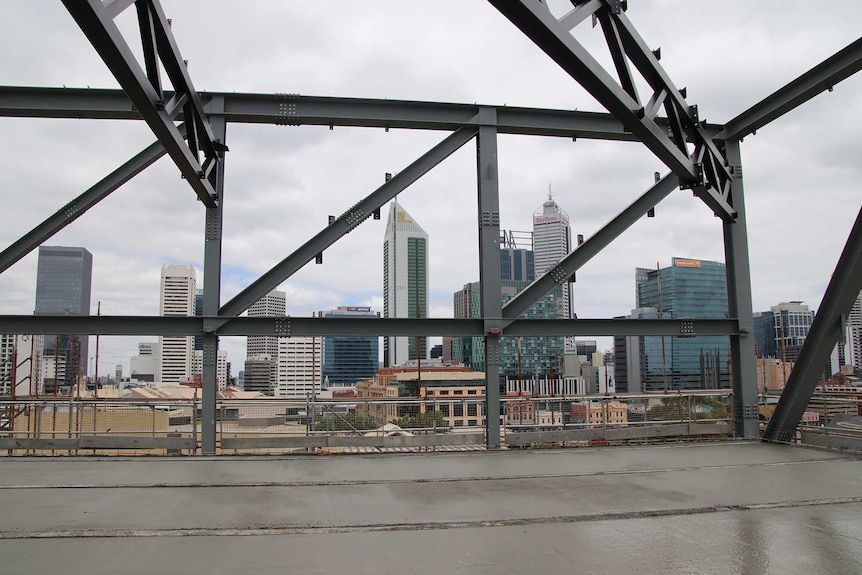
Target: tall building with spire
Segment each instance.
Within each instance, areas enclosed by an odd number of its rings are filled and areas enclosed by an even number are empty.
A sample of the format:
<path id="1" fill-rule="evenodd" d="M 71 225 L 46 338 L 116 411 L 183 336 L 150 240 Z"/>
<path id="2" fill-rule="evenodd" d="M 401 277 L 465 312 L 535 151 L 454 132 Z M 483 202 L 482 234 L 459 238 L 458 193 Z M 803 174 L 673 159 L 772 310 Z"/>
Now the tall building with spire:
<path id="1" fill-rule="evenodd" d="M 429 298 L 428 293 L 428 235 L 397 202 L 390 203 L 383 248 L 384 270 L 384 318 L 427 318 Z M 384 366 L 391 367 L 401 365 L 410 360 L 427 359 L 427 339 L 403 336 L 384 338 Z"/>
<path id="2" fill-rule="evenodd" d="M 195 316 L 196 273 L 192 264 L 180 265 L 164 264 L 161 269 L 160 316 Z M 176 384 L 188 379 L 192 374 L 192 362 L 194 346 L 194 336 L 162 336 L 159 340 L 161 353 L 156 380 L 163 383 Z"/>
<path id="3" fill-rule="evenodd" d="M 533 215 L 533 244 L 535 277 L 540 277 L 555 267 L 572 249 L 571 234 L 569 224 L 569 216 L 554 200 L 549 189 L 548 198 Z M 556 318 L 561 319 L 570 318 L 572 313 L 571 296 L 570 286 L 568 282 L 561 285 L 562 295 L 557 302 Z"/>

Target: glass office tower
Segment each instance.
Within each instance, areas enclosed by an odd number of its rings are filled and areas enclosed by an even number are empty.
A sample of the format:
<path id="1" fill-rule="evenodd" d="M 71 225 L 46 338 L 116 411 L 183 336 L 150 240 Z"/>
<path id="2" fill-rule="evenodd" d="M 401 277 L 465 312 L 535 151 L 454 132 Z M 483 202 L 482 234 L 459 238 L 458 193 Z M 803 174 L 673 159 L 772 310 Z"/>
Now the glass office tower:
<path id="1" fill-rule="evenodd" d="M 673 257 L 672 266 L 656 270 L 643 268 L 636 269 L 638 308 L 656 308 L 659 318 L 725 319 L 728 313 L 728 306 L 725 264 L 718 262 Z M 729 387 L 729 338 L 725 336 L 699 336 L 690 338 L 666 337 L 663 353 L 661 349 L 661 337 L 650 338 L 650 342 L 644 342 L 642 365 L 645 389 L 663 388 L 666 380 L 668 389 L 713 389 Z"/>
<path id="2" fill-rule="evenodd" d="M 35 311 L 35 315 L 61 315 L 90 316 L 92 270 L 92 254 L 83 247 L 40 246 L 38 253 Z M 43 388 L 45 393 L 53 393 L 64 387 L 69 387 L 88 371 L 88 335 L 46 335 L 44 339 L 44 354 L 47 364 Z"/>
<path id="3" fill-rule="evenodd" d="M 379 364 L 379 340 L 377 336 L 326 336 L 323 340 L 323 373 L 324 381 L 330 386 L 352 386 L 359 380 L 374 378 L 377 373 Z M 328 318 L 346 318 L 379 317 L 370 307 L 356 306 L 339 306 L 334 310 L 320 312 L 320 316 Z"/>

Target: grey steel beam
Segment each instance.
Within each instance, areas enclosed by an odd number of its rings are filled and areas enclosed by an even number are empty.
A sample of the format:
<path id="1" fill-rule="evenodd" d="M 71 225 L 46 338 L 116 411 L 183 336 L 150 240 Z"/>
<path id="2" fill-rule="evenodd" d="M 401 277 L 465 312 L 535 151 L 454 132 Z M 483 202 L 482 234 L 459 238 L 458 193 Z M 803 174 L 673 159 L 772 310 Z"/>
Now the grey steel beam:
<path id="1" fill-rule="evenodd" d="M 502 299 L 500 245 L 500 213 L 498 171 L 498 156 L 495 109 L 482 107 L 479 111 L 480 126 L 476 140 L 477 154 L 479 248 L 479 259 L 481 290 L 480 311 L 484 323 L 486 403 L 485 408 L 486 446 L 494 450 L 500 447 L 500 381 L 500 366 L 499 337 L 502 332 Z"/>
<path id="2" fill-rule="evenodd" d="M 797 107 L 825 90 L 832 91 L 833 86 L 862 69 L 862 38 L 860 38 L 759 102 L 727 123 L 722 131 L 716 135 L 714 139 L 739 140 Z"/>
<path id="3" fill-rule="evenodd" d="M 171 30 L 170 23 L 164 13 L 159 0 L 137 0 L 137 6 L 146 3 L 153 20 L 157 51 L 167 74 L 170 79 L 175 91 L 188 96 L 186 122 L 191 122 L 193 115 L 195 132 L 198 136 L 200 150 L 204 152 L 206 158 L 215 160 L 219 157 L 218 150 L 214 144 L 215 139 L 211 125 L 204 111 L 201 99 L 194 87 L 187 69 L 187 64 L 182 57 Z M 193 153 L 197 150 L 192 148 Z"/>
<path id="4" fill-rule="evenodd" d="M 104 2 L 104 3 L 107 14 L 113 19 L 130 6 L 135 3 L 136 0 L 108 0 Z"/>
<path id="5" fill-rule="evenodd" d="M 212 326 L 218 324 L 217 336 L 267 335 L 282 337 L 320 335 L 369 336 L 430 336 L 483 337 L 487 332 L 483 319 L 422 318 L 418 319 L 385 318 L 331 318 L 287 317 L 274 318 L 232 317 L 110 316 L 64 316 L 0 315 L 0 334 L 81 334 L 116 336 L 137 335 L 195 336 L 211 333 Z M 738 321 L 734 319 L 656 319 L 630 320 L 626 319 L 528 320 L 514 320 L 502 330 L 502 336 L 569 335 L 611 335 L 693 337 L 699 335 L 739 335 Z"/>
<path id="6" fill-rule="evenodd" d="M 5 117 L 40 118 L 109 119 L 141 120 L 142 117 L 123 90 L 105 89 L 4 86 L 0 90 L 0 116 Z"/>
<path id="7" fill-rule="evenodd" d="M 668 113 L 677 117 L 679 125 L 673 138 L 646 113 L 644 107 L 610 76 L 592 56 L 544 6 L 534 0 L 488 0 L 504 15 L 616 117 L 680 178 L 683 186 L 690 188 L 723 220 L 732 221 L 736 214 L 725 196 L 725 180 L 712 181 L 716 173 L 721 175 L 725 162 L 722 156 L 714 157 L 715 148 L 709 138 L 703 140 L 701 135 L 692 129 L 699 121 L 694 110 L 690 108 L 659 65 L 657 59 L 648 49 L 619 9 L 619 2 L 606 1 L 607 6 L 600 9 L 601 17 L 613 19 L 615 36 L 626 50 L 626 53 L 655 91 L 666 90 L 664 103 Z M 700 154 L 710 156 L 710 163 L 718 169 L 703 171 L 700 158 L 690 158 L 687 150 L 684 132 L 695 138 Z"/>
<path id="8" fill-rule="evenodd" d="M 516 319 L 558 285 L 568 282 L 572 275 L 648 212 L 652 208 L 679 187 L 679 178 L 670 172 L 596 233 L 570 253 L 554 267 L 509 301 L 503 308 L 503 319 Z"/>
<path id="9" fill-rule="evenodd" d="M 216 167 L 214 182 L 216 194 L 216 207 L 206 208 L 205 217 L 203 316 L 210 317 L 217 315 L 220 304 L 224 191 L 224 146 L 221 146 L 220 157 Z M 215 327 L 204 321 L 203 327 L 201 433 L 201 450 L 204 455 L 214 455 L 216 451 L 216 407 L 217 393 L 219 388 L 217 378 L 217 362 L 219 342 Z M 222 144 L 226 144 L 226 122 L 223 116 L 214 116 L 212 120 L 213 138 Z M 217 99 L 212 103 L 214 108 L 223 107 L 223 99 Z"/>
<path id="10" fill-rule="evenodd" d="M 169 115 L 164 109 L 164 104 L 137 61 L 116 25 L 100 0 L 63 0 L 65 6 L 149 126 L 205 206 L 213 208 L 215 192 L 210 182 L 202 176 L 203 171 L 194 151 L 189 148 Z"/>
<path id="11" fill-rule="evenodd" d="M 794 367 L 763 435 L 763 440 L 779 442 L 791 442 L 795 436 L 797 427 L 816 387 L 820 375 L 827 364 L 829 356 L 842 334 L 842 316 L 849 314 L 854 301 L 862 289 L 862 210 L 861 208 L 837 264 Z"/>
<path id="12" fill-rule="evenodd" d="M 219 309 L 219 316 L 237 316 L 296 272 L 322 252 L 365 220 L 375 211 L 473 138 L 476 134 L 477 128 L 473 126 L 465 126 L 455 131 L 377 189 L 337 218 L 324 229 L 243 290 Z"/>
<path id="13" fill-rule="evenodd" d="M 209 114 L 223 114 L 229 123 L 259 123 L 291 126 L 304 125 L 421 129 L 453 131 L 471 122 L 480 108 L 493 106 L 469 104 L 327 97 L 274 94 L 252 94 L 211 92 L 201 94 L 205 112 Z M 103 119 L 141 120 L 141 115 L 122 91 L 98 89 L 19 87 L 0 86 L 0 117 Z M 639 140 L 609 113 L 496 106 L 496 125 L 498 133 L 623 141 Z M 225 98 L 224 112 L 211 110 L 210 102 L 219 97 Z M 721 125 L 707 125 L 706 131 L 712 135 L 723 129 Z M 669 128 L 666 118 L 655 118 L 664 131 Z M 173 97 L 173 93 L 166 90 L 165 98 Z"/>
<path id="14" fill-rule="evenodd" d="M 0 253 L 0 274 L 55 234 L 74 221 L 88 210 L 167 153 L 160 142 L 155 142 L 115 170 L 96 184 L 61 208 L 51 216 Z M 182 124 L 179 128 L 181 135 L 185 128 Z"/>
<path id="15" fill-rule="evenodd" d="M 503 336 L 536 336 L 540 335 L 555 336 L 663 336 L 690 337 L 716 335 L 739 335 L 738 321 L 734 319 L 682 319 L 590 319 L 554 320 L 524 319 L 514 321 L 503 329 Z"/>
<path id="16" fill-rule="evenodd" d="M 733 393 L 733 417 L 735 436 L 745 438 L 757 438 L 759 433 L 759 420 L 756 371 L 749 254 L 747 239 L 747 226 L 742 175 L 740 145 L 738 141 L 727 141 L 726 153 L 734 174 L 731 184 L 731 192 L 738 217 L 734 223 L 723 222 L 729 316 L 739 319 L 739 333 L 730 336 L 731 382 Z"/>

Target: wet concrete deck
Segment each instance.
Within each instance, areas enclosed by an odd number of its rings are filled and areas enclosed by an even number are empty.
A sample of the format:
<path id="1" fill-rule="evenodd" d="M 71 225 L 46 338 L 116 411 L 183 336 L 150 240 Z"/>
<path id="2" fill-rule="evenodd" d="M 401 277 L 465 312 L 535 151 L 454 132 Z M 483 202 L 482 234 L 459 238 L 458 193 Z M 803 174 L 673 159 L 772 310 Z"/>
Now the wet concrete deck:
<path id="1" fill-rule="evenodd" d="M 746 442 L 588 449 L 326 457 L 154 459 L 6 459 L 0 462 L 0 573 L 184 573 L 191 574 L 250 573 L 515 573 L 805 573 L 842 574 L 862 573 L 862 460 L 852 456 L 811 449 Z"/>

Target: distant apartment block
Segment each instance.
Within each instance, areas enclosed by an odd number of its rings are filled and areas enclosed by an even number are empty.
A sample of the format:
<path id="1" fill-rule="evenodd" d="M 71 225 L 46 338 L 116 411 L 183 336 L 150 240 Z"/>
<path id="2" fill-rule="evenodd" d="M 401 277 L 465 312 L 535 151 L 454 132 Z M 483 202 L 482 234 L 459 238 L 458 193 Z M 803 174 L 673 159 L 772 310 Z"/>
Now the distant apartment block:
<path id="1" fill-rule="evenodd" d="M 192 265 L 180 265 L 164 264 L 161 269 L 160 316 L 195 316 L 196 271 Z M 194 349 L 194 336 L 161 336 L 159 340 L 160 358 L 157 380 L 162 383 L 175 385 L 190 378 L 191 372 L 192 353 Z"/>

